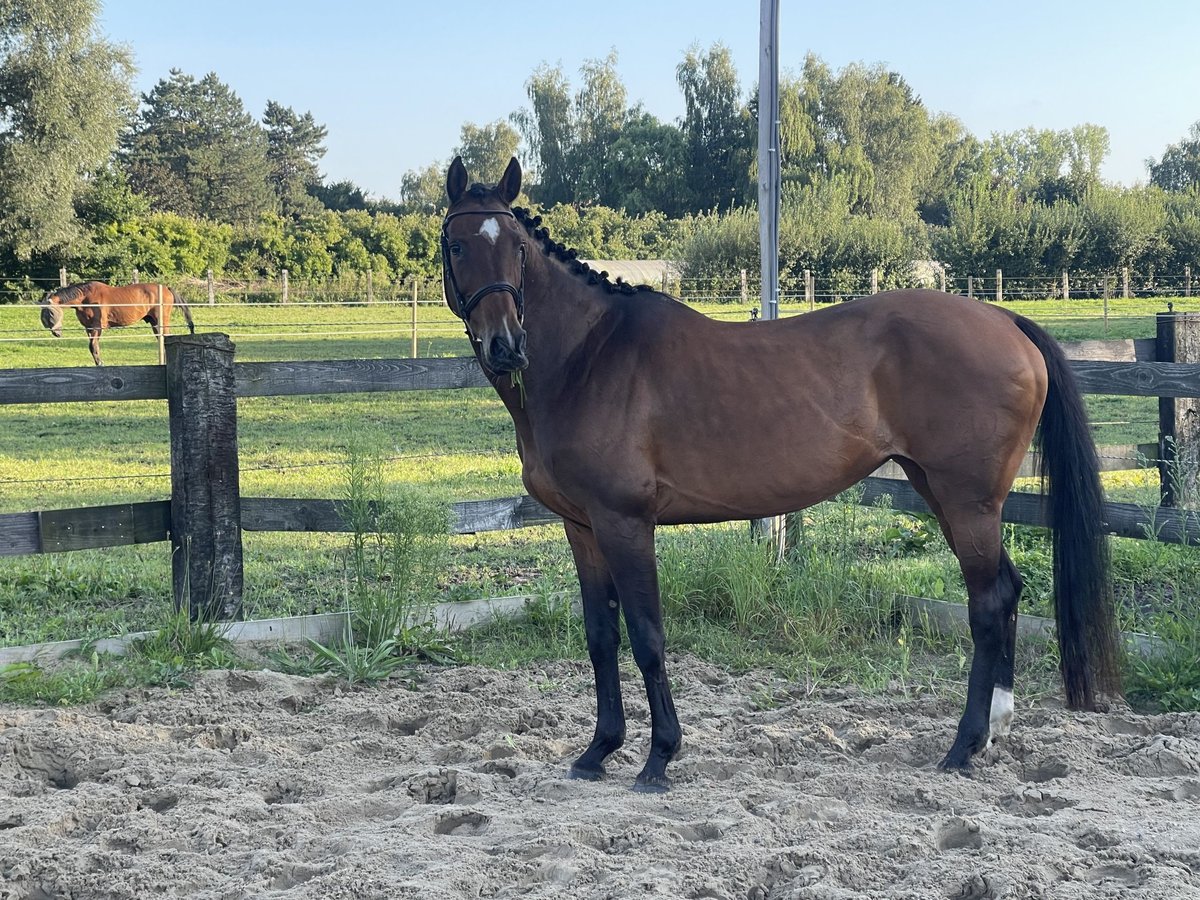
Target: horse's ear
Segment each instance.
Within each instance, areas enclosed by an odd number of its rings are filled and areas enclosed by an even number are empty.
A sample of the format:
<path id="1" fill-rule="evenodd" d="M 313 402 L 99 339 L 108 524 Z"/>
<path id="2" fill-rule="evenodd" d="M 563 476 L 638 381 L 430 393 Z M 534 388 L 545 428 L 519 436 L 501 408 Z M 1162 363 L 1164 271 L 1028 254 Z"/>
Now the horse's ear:
<path id="1" fill-rule="evenodd" d="M 457 203 L 462 196 L 467 186 L 468 176 L 460 156 L 456 156 L 451 164 L 447 174 L 446 189 L 451 205 Z"/>
<path id="2" fill-rule="evenodd" d="M 520 164 L 514 156 L 510 161 L 497 187 L 501 199 L 507 204 L 511 205 L 520 192 L 522 174 Z"/>

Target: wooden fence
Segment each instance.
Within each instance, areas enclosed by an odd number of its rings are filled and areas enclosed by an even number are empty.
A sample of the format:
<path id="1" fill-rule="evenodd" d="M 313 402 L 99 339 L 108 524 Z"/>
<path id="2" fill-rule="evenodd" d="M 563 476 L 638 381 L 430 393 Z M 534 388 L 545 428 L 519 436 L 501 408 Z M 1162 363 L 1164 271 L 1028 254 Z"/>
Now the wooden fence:
<path id="1" fill-rule="evenodd" d="M 166 366 L 0 370 L 0 404 L 14 404 L 167 399 L 170 431 L 172 483 L 171 500 L 0 515 L 0 557 L 171 541 L 173 592 L 177 604 L 188 604 L 194 616 L 232 620 L 242 616 L 242 531 L 332 532 L 349 530 L 334 500 L 240 497 L 238 472 L 236 399 L 242 397 L 475 388 L 488 386 L 474 358 L 234 363 L 232 342 L 220 333 L 168 337 Z M 1160 314 L 1157 339 L 1065 343 L 1080 387 L 1088 393 L 1160 397 L 1160 439 L 1156 455 L 1170 466 L 1174 453 L 1191 452 L 1195 402 L 1180 403 L 1175 398 L 1200 398 L 1200 363 L 1176 361 L 1181 358 L 1200 359 L 1200 314 Z M 1191 544 L 1200 543 L 1200 515 L 1169 508 L 1148 509 L 1132 504 L 1108 503 L 1105 528 L 1113 535 Z M 557 521 L 557 517 L 528 496 L 454 503 L 452 530 L 458 533 L 504 530 Z M 886 469 L 867 479 L 861 503 L 875 506 L 886 495 L 895 509 L 927 513 L 927 506 L 906 481 Z M 1004 521 L 1030 525 L 1047 524 L 1040 494 L 1012 493 L 1004 507 Z M 1166 489 L 1164 499 L 1168 505 L 1174 499 Z"/>

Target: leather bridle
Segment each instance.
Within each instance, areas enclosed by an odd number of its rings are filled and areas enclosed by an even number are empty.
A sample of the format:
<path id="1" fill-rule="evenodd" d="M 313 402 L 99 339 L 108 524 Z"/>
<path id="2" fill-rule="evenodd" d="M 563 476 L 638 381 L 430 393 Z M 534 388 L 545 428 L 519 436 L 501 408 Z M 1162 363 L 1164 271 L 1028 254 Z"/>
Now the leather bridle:
<path id="1" fill-rule="evenodd" d="M 524 313 L 524 285 L 526 253 L 523 244 L 520 249 L 521 276 L 519 285 L 515 286 L 507 281 L 494 282 L 479 289 L 468 298 L 463 295 L 456 281 L 449 250 L 448 226 L 451 220 L 457 217 L 467 215 L 503 215 L 516 219 L 512 211 L 501 209 L 472 209 L 448 214 L 445 218 L 441 232 L 441 245 L 443 266 L 453 291 L 457 308 L 456 315 L 463 320 L 468 337 L 472 337 L 469 320 L 470 315 L 484 297 L 493 293 L 509 293 L 513 298 L 519 323 L 523 323 Z"/>

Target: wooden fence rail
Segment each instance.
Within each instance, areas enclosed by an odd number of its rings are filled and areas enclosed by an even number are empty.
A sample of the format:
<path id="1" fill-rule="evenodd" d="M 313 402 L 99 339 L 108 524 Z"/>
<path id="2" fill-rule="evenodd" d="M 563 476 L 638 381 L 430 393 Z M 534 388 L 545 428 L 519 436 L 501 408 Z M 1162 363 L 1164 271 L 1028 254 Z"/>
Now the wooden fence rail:
<path id="1" fill-rule="evenodd" d="M 474 358 L 236 363 L 226 335 L 181 335 L 167 338 L 167 366 L 1 370 L 0 404 L 83 402 L 170 399 L 172 494 L 171 500 L 0 515 L 0 556 L 108 547 L 171 540 L 173 551 L 173 589 L 177 605 L 187 597 L 194 615 L 236 619 L 241 611 L 241 532 L 246 531 L 334 532 L 348 530 L 335 500 L 241 497 L 237 477 L 236 398 L 249 397 L 475 388 L 488 386 Z M 1200 398 L 1200 363 L 1176 361 L 1183 334 L 1200 334 L 1200 315 L 1162 314 L 1157 339 L 1064 343 L 1081 388 L 1089 393 L 1160 397 L 1160 443 L 1135 450 L 1161 458 L 1174 443 L 1172 418 L 1163 411 L 1176 408 L 1174 398 Z M 1191 544 L 1200 543 L 1200 521 L 1195 513 L 1111 503 L 1106 508 L 1106 529 L 1115 535 Z M 460 533 L 510 529 L 556 521 L 555 516 L 530 497 L 454 503 L 452 531 Z M 873 506 L 886 494 L 893 509 L 926 512 L 928 508 L 905 480 L 878 476 L 893 474 L 884 469 L 866 481 L 861 502 Z M 1005 507 L 1005 522 L 1045 525 L 1040 494 L 1012 493 Z M 222 472 L 217 481 L 205 473 Z"/>
<path id="2" fill-rule="evenodd" d="M 169 541 L 171 501 L 162 500 L 37 512 L 0 514 L 0 557 L 94 549 Z M 330 499 L 241 497 L 241 530 L 251 532 L 343 533 L 353 528 L 341 514 L 342 502 Z M 1200 513 L 1159 507 L 1148 508 L 1135 504 L 1110 502 L 1106 504 L 1105 531 L 1114 536 L 1141 539 L 1151 537 L 1164 543 L 1200 545 Z M 559 517 L 529 495 L 514 497 L 451 503 L 450 533 L 466 534 L 517 529 L 559 522 Z M 883 503 L 899 512 L 930 513 L 928 506 L 904 478 L 870 477 L 864 480 L 859 505 L 876 507 Z M 1043 527 L 1048 524 L 1041 493 L 1012 492 L 1004 505 L 1003 522 Z"/>

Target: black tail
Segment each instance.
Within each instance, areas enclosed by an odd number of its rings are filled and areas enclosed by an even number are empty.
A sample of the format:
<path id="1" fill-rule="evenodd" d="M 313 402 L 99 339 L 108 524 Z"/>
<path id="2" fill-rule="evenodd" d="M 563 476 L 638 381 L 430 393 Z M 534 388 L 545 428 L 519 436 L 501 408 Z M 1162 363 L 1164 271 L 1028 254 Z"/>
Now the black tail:
<path id="1" fill-rule="evenodd" d="M 1044 356 L 1049 378 L 1048 392 L 1037 439 L 1044 487 L 1048 489 L 1052 539 L 1056 620 L 1062 672 L 1069 707 L 1093 709 L 1096 689 L 1111 693 L 1120 692 L 1119 656 L 1114 621 L 1108 546 L 1104 529 L 1105 507 L 1095 447 L 1091 435 L 1083 400 L 1066 356 L 1057 342 L 1040 327 L 1022 317 L 1014 316 L 1017 325 Z"/>
<path id="2" fill-rule="evenodd" d="M 181 310 L 184 316 L 186 322 L 189 328 L 189 332 L 195 334 L 195 328 L 188 303 L 179 293 L 173 291 L 175 303 Z"/>

